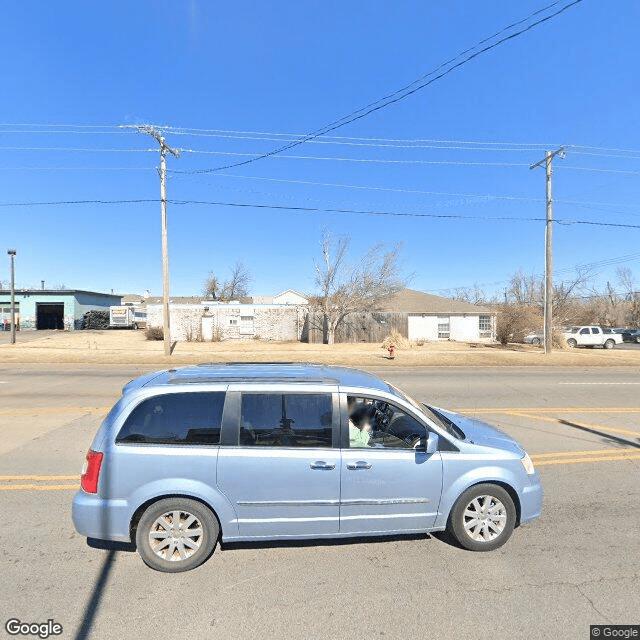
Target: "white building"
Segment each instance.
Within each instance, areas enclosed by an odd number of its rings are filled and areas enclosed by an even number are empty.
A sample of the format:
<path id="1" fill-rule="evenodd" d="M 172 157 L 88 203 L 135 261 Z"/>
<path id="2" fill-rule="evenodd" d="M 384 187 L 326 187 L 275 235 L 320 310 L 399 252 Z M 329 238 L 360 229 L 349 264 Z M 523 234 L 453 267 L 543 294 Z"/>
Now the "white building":
<path id="1" fill-rule="evenodd" d="M 463 341 L 491 341 L 495 339 L 495 311 L 473 304 L 409 289 L 405 289 L 392 298 L 383 311 L 407 313 L 407 336 L 409 340 L 435 341 L 440 340 Z"/>

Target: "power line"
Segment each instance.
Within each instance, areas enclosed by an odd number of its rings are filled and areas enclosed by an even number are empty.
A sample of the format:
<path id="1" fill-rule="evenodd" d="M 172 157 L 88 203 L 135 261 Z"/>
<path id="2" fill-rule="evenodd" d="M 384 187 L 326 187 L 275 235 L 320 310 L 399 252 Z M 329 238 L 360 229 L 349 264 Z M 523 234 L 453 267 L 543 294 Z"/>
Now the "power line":
<path id="1" fill-rule="evenodd" d="M 201 170 L 202 174 L 245 165 L 280 153 L 342 127 L 402 100 L 441 79 L 481 55 L 507 42 L 556 17 L 575 5 L 579 4 L 583 0 L 574 0 L 547 16 L 540 18 L 527 26 L 488 45 L 474 52 L 442 71 L 438 71 L 466 53 L 464 52 L 437 67 L 431 72 L 401 89 L 372 103 L 297 140 L 270 151 L 240 162 L 230 164 L 207 170 Z M 555 2 L 535 11 L 513 25 L 520 24 L 528 21 L 532 17 L 558 4 Z M 500 34 L 511 28 L 511 25 L 496 33 Z M 479 44 L 495 38 L 495 35 L 480 42 Z M 466 51 L 473 51 L 479 45 L 475 45 Z M 421 81 L 429 76 L 434 76 L 427 80 Z"/>
<path id="2" fill-rule="evenodd" d="M 601 267 L 612 266 L 629 262 L 640 260 L 640 253 L 629 254 L 591 263 L 579 264 L 573 266 L 555 270 L 555 274 L 564 274 L 581 270 L 586 270 L 590 271 Z M 435 292 L 450 292 L 462 289 L 468 289 L 474 287 L 486 287 L 502 285 L 509 283 L 512 280 L 510 279 L 486 283 L 474 283 L 470 285 L 456 286 L 431 290 Z M 532 277 L 543 278 L 543 273 L 531 273 Z"/>
<path id="3" fill-rule="evenodd" d="M 492 162 L 445 160 L 401 159 L 356 158 L 336 156 L 292 155 L 277 155 L 278 159 L 301 160 L 326 161 L 383 164 L 414 164 L 437 165 L 458 165 L 481 166 L 524 167 L 530 166 L 526 163 Z M 253 154 L 244 152 L 212 151 L 203 151 L 187 149 L 180 149 L 184 153 L 191 154 L 237 156 L 253 157 Z M 215 170 L 201 169 L 193 169 L 191 170 L 174 170 L 170 173 L 179 174 L 187 174 L 196 175 L 211 172 Z"/>
<path id="4" fill-rule="evenodd" d="M 141 152 L 146 153 L 158 151 L 154 149 L 108 148 L 87 148 L 65 147 L 24 147 L 0 146 L 0 150 L 19 151 L 42 151 L 65 152 L 92 152 L 96 153 L 109 152 L 116 152 L 120 153 L 125 152 Z"/>
<path id="5" fill-rule="evenodd" d="M 325 208 L 302 206 L 268 204 L 260 203 L 241 203 L 235 202 L 167 199 L 166 202 L 176 205 L 218 206 L 309 212 L 406 217 L 497 222 L 509 221 L 514 222 L 539 222 L 547 219 L 539 217 L 490 216 L 471 216 L 459 214 L 440 214 L 428 212 L 411 212 L 372 210 L 358 210 L 342 208 Z M 108 205 L 117 204 L 135 204 L 158 203 L 157 199 L 103 200 L 90 200 L 29 202 L 0 203 L 0 207 L 23 206 L 46 206 L 92 204 Z M 555 222 L 566 225 L 589 225 L 605 227 L 640 229 L 640 225 L 572 219 L 556 219 Z"/>
<path id="6" fill-rule="evenodd" d="M 239 174 L 230 174 L 226 173 L 216 175 L 217 178 L 228 178 L 248 180 L 258 180 L 275 182 L 280 183 L 330 187 L 400 193 L 454 197 L 474 198 L 492 200 L 496 199 L 501 200 L 506 200 L 536 202 L 540 203 L 544 199 L 538 198 L 532 198 L 494 194 L 475 194 L 448 192 L 442 192 L 403 188 L 347 184 L 339 183 L 330 183 L 305 180 L 300 180 L 259 176 L 250 176 Z"/>

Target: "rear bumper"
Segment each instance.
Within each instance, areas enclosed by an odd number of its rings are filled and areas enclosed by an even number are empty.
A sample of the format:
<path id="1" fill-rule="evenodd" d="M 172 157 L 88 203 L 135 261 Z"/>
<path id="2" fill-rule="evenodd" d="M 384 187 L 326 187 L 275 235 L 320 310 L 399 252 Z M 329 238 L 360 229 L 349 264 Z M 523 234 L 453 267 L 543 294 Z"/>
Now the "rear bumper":
<path id="1" fill-rule="evenodd" d="M 539 517 L 542 511 L 543 495 L 543 489 L 537 472 L 532 476 L 530 476 L 530 481 L 528 486 L 524 487 L 520 496 L 520 505 L 521 509 L 520 518 L 520 524 L 525 524 Z"/>
<path id="2" fill-rule="evenodd" d="M 129 512 L 129 507 L 127 502 L 123 500 L 106 500 L 96 495 L 88 494 L 81 490 L 75 494 L 72 504 L 72 518 L 76 531 L 85 537 L 111 541 L 130 542 L 130 533 L 129 529 L 131 516 Z"/>

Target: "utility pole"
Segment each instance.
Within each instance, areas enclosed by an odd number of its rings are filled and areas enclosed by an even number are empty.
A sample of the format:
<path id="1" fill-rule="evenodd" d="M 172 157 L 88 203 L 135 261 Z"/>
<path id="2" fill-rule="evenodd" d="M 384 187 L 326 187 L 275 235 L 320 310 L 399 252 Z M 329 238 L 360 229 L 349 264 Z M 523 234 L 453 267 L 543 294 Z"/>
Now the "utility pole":
<path id="1" fill-rule="evenodd" d="M 15 257 L 17 253 L 15 249 L 9 249 L 7 252 L 10 257 L 11 267 L 11 316 L 10 320 L 11 338 L 11 345 L 16 343 L 15 309 Z"/>
<path id="2" fill-rule="evenodd" d="M 541 166 L 544 162 L 546 171 L 546 215 L 545 238 L 545 283 L 544 306 L 544 353 L 549 354 L 552 350 L 553 307 L 552 303 L 553 295 L 553 214 L 552 191 L 552 162 L 554 157 L 558 154 L 561 159 L 565 157 L 565 149 L 561 147 L 555 151 L 546 151 L 544 159 L 530 166 L 530 170 Z"/>
<path id="3" fill-rule="evenodd" d="M 160 167 L 158 171 L 160 179 L 161 211 L 162 241 L 162 262 L 163 284 L 163 326 L 164 350 L 166 357 L 171 355 L 170 319 L 169 310 L 169 274 L 168 251 L 167 216 L 166 205 L 166 154 L 171 153 L 174 157 L 179 158 L 180 154 L 179 150 L 174 149 L 167 145 L 163 136 L 153 126 L 147 125 L 142 125 L 135 128 L 140 132 L 151 136 L 157 141 L 160 146 Z"/>

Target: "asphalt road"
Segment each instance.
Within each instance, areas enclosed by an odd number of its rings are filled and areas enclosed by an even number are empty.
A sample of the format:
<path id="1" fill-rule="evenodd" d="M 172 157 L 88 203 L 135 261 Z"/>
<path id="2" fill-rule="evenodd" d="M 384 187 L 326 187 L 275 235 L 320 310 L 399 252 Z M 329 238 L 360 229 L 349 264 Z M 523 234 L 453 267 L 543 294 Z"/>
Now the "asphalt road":
<path id="1" fill-rule="evenodd" d="M 70 503 L 84 456 L 102 416 L 117 397 L 123 384 L 148 367 L 36 367 L 0 367 L 0 483 L 2 555 L 2 621 L 43 622 L 50 618 L 63 625 L 63 638 L 384 638 L 589 638 L 589 624 L 640 624 L 640 517 L 640 371 L 636 369 L 556 369 L 504 368 L 384 370 L 384 376 L 422 401 L 486 419 L 515 436 L 531 452 L 546 489 L 543 518 L 516 531 L 507 545 L 492 553 L 472 554 L 431 536 L 342 543 L 240 545 L 218 549 L 205 565 L 189 573 L 170 575 L 151 572 L 134 552 L 91 548 L 74 532 L 70 519 Z"/>

